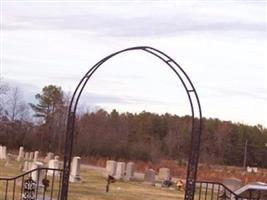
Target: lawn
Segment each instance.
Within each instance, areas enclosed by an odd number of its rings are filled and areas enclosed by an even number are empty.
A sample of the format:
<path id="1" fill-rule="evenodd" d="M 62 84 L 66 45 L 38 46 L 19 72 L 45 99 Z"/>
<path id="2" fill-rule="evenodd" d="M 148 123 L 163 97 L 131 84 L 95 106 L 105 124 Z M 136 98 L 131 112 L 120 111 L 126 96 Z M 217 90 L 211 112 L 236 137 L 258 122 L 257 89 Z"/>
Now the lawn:
<path id="1" fill-rule="evenodd" d="M 184 193 L 180 191 L 146 185 L 139 181 L 135 181 L 129 182 L 118 181 L 110 185 L 110 191 L 106 194 L 106 180 L 100 171 L 86 168 L 82 168 L 81 173 L 82 181 L 79 183 L 70 183 L 69 200 L 139 200 L 143 199 L 148 200 L 172 200 L 183 199 Z M 0 161 L 0 177 L 3 176 L 13 177 L 22 173 L 19 169 L 20 162 L 15 161 L 11 161 L 8 167 L 5 166 L 3 161 Z M 56 177 L 55 181 L 53 193 L 51 193 L 51 184 L 48 188 L 46 196 L 50 197 L 50 193 L 55 200 L 58 192 L 58 185 L 59 179 Z M 0 199 L 5 199 L 5 194 L 6 182 L 2 181 L 0 184 Z M 15 199 L 19 199 L 20 195 L 21 185 L 22 180 L 19 180 L 15 183 L 16 187 L 16 193 Z M 11 195 L 13 190 L 13 182 L 11 182 L 9 190 L 9 195 L 7 199 L 13 199 Z M 50 183 L 52 183 L 51 178 L 50 179 Z"/>

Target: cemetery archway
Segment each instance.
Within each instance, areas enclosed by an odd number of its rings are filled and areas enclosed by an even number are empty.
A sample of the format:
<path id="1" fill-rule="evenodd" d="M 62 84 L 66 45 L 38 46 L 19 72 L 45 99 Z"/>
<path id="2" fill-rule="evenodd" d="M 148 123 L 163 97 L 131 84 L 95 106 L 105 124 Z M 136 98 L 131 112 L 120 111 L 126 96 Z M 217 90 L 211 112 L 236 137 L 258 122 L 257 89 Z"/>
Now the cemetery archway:
<path id="1" fill-rule="evenodd" d="M 81 95 L 87 83 L 94 73 L 100 66 L 111 58 L 119 54 L 130 51 L 134 51 L 138 50 L 146 52 L 153 55 L 157 58 L 164 62 L 177 76 L 177 77 L 181 82 L 187 94 L 191 109 L 192 120 L 191 141 L 191 146 L 189 158 L 188 162 L 186 183 L 185 200 L 193 200 L 194 198 L 195 187 L 197 172 L 199 153 L 200 142 L 202 126 L 202 118 L 201 107 L 199 99 L 196 91 L 194 86 L 189 77 L 183 69 L 170 57 L 164 53 L 154 48 L 146 46 L 139 46 L 125 49 L 114 53 L 104 58 L 94 65 L 83 77 L 76 88 L 73 95 L 69 105 L 67 126 L 66 135 L 64 158 L 63 176 L 62 185 L 61 196 L 61 200 L 67 200 L 69 181 L 70 168 L 72 155 L 73 144 L 75 124 L 75 115 L 78 103 Z"/>

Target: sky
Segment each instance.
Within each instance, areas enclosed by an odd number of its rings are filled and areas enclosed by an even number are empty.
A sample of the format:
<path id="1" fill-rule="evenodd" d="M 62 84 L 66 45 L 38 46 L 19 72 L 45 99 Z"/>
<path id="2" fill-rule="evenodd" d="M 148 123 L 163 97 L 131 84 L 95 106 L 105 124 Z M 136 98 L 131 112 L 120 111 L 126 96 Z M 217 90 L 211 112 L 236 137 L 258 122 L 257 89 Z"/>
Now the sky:
<path id="1" fill-rule="evenodd" d="M 91 1 L 87 0 L 77 1 L 24 1 L 1 0 L 1 81 L 19 87 L 23 93 L 23 98 L 28 102 L 35 102 L 34 95 L 40 92 L 45 85 L 54 84 L 62 87 L 65 92 L 71 94 L 84 74 L 96 63 L 104 57 L 116 51 L 135 46 L 151 46 L 164 52 L 171 57 L 186 71 L 193 83 L 199 96 L 204 118 L 216 118 L 253 125 L 261 124 L 267 127 L 267 1 L 248 1 L 244 0 L 236 1 L 169 1 L 165 0 L 121 1 Z M 140 112 L 144 110 L 159 113 L 169 112 L 173 114 L 182 115 L 190 114 L 189 102 L 181 83 L 170 69 L 158 59 L 142 51 L 131 51 L 115 57 L 103 64 L 88 83 L 80 101 L 80 109 L 89 110 L 96 107 L 110 110 L 114 108 L 120 111 Z"/>

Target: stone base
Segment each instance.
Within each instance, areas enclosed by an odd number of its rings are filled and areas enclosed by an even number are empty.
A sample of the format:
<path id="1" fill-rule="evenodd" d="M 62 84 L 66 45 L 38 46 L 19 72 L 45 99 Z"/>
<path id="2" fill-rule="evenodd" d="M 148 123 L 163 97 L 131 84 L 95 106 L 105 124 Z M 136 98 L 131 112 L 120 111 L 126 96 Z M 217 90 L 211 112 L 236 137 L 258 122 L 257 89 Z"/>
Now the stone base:
<path id="1" fill-rule="evenodd" d="M 72 182 L 81 182 L 82 181 L 80 176 L 76 176 L 70 175 L 69 181 Z"/>
<path id="2" fill-rule="evenodd" d="M 128 177 L 126 176 L 122 179 L 125 181 L 133 181 L 134 179 L 134 177 Z"/>
<path id="3" fill-rule="evenodd" d="M 143 181 L 143 184 L 153 186 L 155 186 L 155 182 L 149 182 L 145 181 L 144 183 Z"/>
<path id="4" fill-rule="evenodd" d="M 123 180 L 125 178 L 122 176 L 115 176 L 113 177 L 117 180 Z"/>

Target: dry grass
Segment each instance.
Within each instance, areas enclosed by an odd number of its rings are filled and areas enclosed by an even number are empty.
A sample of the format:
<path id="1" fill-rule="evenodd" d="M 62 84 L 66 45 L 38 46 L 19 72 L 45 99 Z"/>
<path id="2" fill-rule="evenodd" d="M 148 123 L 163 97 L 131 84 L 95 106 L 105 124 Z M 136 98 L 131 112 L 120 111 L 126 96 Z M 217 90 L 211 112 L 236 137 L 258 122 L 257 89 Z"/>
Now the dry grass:
<path id="1" fill-rule="evenodd" d="M 70 183 L 69 200 L 139 200 L 143 199 L 148 200 L 176 200 L 183 199 L 184 193 L 179 191 L 160 188 L 143 184 L 142 182 L 125 182 L 119 181 L 114 183 L 110 185 L 110 190 L 107 194 L 105 191 L 106 185 L 106 181 L 101 172 L 94 170 L 85 168 L 81 170 L 82 183 Z M 15 161 L 11 161 L 10 166 L 5 168 L 3 161 L 0 161 L 0 176 L 7 176 L 12 177 L 22 173 L 19 170 L 19 163 Z M 4 199 L 5 188 L 5 184 L 3 181 L 0 185 L 0 199 Z M 57 194 L 58 190 L 55 190 L 53 194 Z M 46 192 L 50 195 L 50 189 Z M 10 190 L 9 196 L 12 192 Z M 18 193 L 20 190 L 18 188 Z"/>

